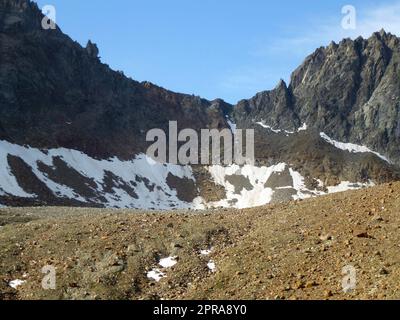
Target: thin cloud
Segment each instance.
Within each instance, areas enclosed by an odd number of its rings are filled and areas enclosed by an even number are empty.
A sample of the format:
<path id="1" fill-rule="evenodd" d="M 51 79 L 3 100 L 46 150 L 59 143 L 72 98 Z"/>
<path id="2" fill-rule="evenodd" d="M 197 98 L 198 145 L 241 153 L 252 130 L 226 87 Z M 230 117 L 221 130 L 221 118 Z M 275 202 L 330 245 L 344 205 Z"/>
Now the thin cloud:
<path id="1" fill-rule="evenodd" d="M 354 39 L 360 36 L 366 38 L 370 37 L 373 33 L 382 29 L 396 35 L 400 36 L 400 1 L 373 7 L 363 8 L 359 6 L 355 6 L 357 19 L 356 29 L 352 30 L 344 30 L 341 23 L 344 16 L 339 10 L 335 16 L 327 17 L 322 21 L 319 17 L 308 22 L 309 29 L 303 30 L 301 35 L 288 37 L 284 37 L 250 52 L 254 56 L 268 56 L 285 53 L 290 53 L 297 56 L 306 53 L 310 53 L 318 47 L 328 45 L 332 40 L 337 42 L 345 38 L 350 38 Z"/>
<path id="2" fill-rule="evenodd" d="M 363 15 L 361 11 L 361 13 L 357 26 L 356 30 L 354 30 L 354 35 L 366 37 L 370 36 L 374 32 L 378 31 L 383 28 L 388 32 L 398 35 L 400 35 L 400 1 L 397 1 L 396 3 L 385 5 L 367 10 Z"/>

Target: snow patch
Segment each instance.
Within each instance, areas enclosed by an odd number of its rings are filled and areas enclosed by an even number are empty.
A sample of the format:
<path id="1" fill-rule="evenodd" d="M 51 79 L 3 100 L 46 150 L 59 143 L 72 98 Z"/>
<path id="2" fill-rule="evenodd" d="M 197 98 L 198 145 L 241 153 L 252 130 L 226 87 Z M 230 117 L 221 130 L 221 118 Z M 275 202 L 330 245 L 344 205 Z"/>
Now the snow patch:
<path id="1" fill-rule="evenodd" d="M 211 248 L 212 249 L 200 250 L 200 255 L 206 256 L 211 254 L 213 249 Z"/>
<path id="2" fill-rule="evenodd" d="M 209 208 L 218 207 L 228 207 L 240 209 L 262 206 L 268 204 L 272 201 L 274 193 L 279 190 L 289 189 L 293 189 L 296 193 L 292 196 L 293 200 L 305 199 L 309 198 L 347 190 L 352 190 L 366 187 L 373 186 L 373 182 L 363 183 L 358 183 L 342 182 L 339 186 L 333 187 L 328 187 L 328 192 L 322 191 L 324 185 L 322 181 L 318 180 L 319 190 L 315 189 L 311 190 L 307 188 L 304 177 L 285 163 L 281 163 L 270 167 L 257 167 L 249 165 L 241 167 L 233 165 L 228 167 L 220 166 L 211 166 L 208 169 L 215 184 L 223 186 L 226 191 L 226 198 L 218 202 L 206 203 L 204 205 Z M 274 189 L 265 186 L 272 174 L 278 173 L 282 173 L 288 168 L 292 181 L 292 185 L 277 187 Z M 232 177 L 236 178 L 236 186 L 232 184 Z M 239 181 L 244 179 L 245 183 Z"/>
<path id="3" fill-rule="evenodd" d="M 297 195 L 294 195 L 293 198 L 295 200 L 301 199 L 305 199 L 309 198 L 313 196 L 320 195 L 319 191 L 313 190 L 308 190 L 305 184 L 304 178 L 300 173 L 296 171 L 289 167 L 289 171 L 293 181 L 293 188 L 297 191 Z"/>
<path id="4" fill-rule="evenodd" d="M 327 187 L 328 191 L 328 193 L 337 193 L 346 191 L 351 190 L 355 190 L 368 187 L 373 187 L 375 184 L 373 182 L 365 183 L 352 183 L 348 181 L 343 181 L 339 184 L 340 185 Z"/>
<path id="5" fill-rule="evenodd" d="M 263 121 L 255 123 L 261 126 L 266 129 L 268 129 L 273 132 L 276 133 L 281 133 L 284 131 L 279 129 L 274 129 L 270 126 L 265 124 L 265 122 Z M 290 134 L 294 132 L 288 131 L 285 130 L 284 132 L 288 134 Z"/>
<path id="6" fill-rule="evenodd" d="M 25 192 L 19 185 L 15 177 L 12 173 L 7 159 L 9 154 L 13 155 L 17 155 L 21 150 L 17 148 L 13 148 L 13 145 L 0 141 L 0 182 L 1 180 L 0 187 L 0 195 L 5 195 L 10 194 L 19 197 L 32 198 L 36 195 Z"/>
<path id="7" fill-rule="evenodd" d="M 302 127 L 299 128 L 298 131 L 299 132 L 308 130 L 308 127 L 306 123 L 305 122 L 302 126 Z"/>
<path id="8" fill-rule="evenodd" d="M 368 148 L 368 147 L 350 143 L 347 143 L 339 142 L 330 138 L 329 136 L 322 132 L 321 131 L 320 135 L 325 141 L 331 144 L 337 148 L 345 151 L 349 151 L 351 153 L 370 153 L 374 154 L 385 161 L 389 163 L 391 162 L 384 156 L 376 152 L 375 152 Z"/>
<path id="9" fill-rule="evenodd" d="M 153 269 L 147 273 L 147 278 L 153 280 L 157 282 L 159 282 L 161 279 L 166 277 L 166 275 L 158 269 Z"/>
<path id="10" fill-rule="evenodd" d="M 273 191 L 271 188 L 266 188 L 265 185 L 271 175 L 276 172 L 283 172 L 287 164 L 281 163 L 270 167 L 258 167 L 250 165 L 246 165 L 242 167 L 235 165 L 226 167 L 224 166 L 213 166 L 209 167 L 210 174 L 215 183 L 224 187 L 227 195 L 226 199 L 206 205 L 210 207 L 229 207 L 241 209 L 246 208 L 260 206 L 270 203 L 272 199 Z M 252 188 L 249 190 L 244 187 L 239 194 L 236 191 L 236 187 L 228 181 L 227 176 L 238 176 L 236 177 L 247 179 Z"/>
<path id="11" fill-rule="evenodd" d="M 226 192 L 226 198 L 219 201 L 208 203 L 201 197 L 197 197 L 191 203 L 180 200 L 176 190 L 171 188 L 167 182 L 168 175 L 172 175 L 178 178 L 191 180 L 196 183 L 191 167 L 159 163 L 143 154 L 137 155 L 133 160 L 123 161 L 115 157 L 105 160 L 97 160 L 79 151 L 62 148 L 52 149 L 45 151 L 29 147 L 12 144 L 4 141 L 0 141 L 0 196 L 10 195 L 20 197 L 33 198 L 37 196 L 29 193 L 20 187 L 8 164 L 7 157 L 11 155 L 21 158 L 31 169 L 33 174 L 41 181 L 59 198 L 73 199 L 86 203 L 91 202 L 111 208 L 132 208 L 152 210 L 190 209 L 201 210 L 209 208 L 225 207 L 241 209 L 265 205 L 271 202 L 275 191 L 286 189 L 293 189 L 297 192 L 292 199 L 302 199 L 327 194 L 323 191 L 307 189 L 303 176 L 285 163 L 280 163 L 267 167 L 258 167 L 250 165 L 214 166 L 206 167 L 214 183 L 223 187 Z M 54 181 L 44 172 L 39 169 L 41 163 L 54 169 L 54 158 L 60 158 L 70 168 L 78 172 L 85 178 L 93 182 L 86 187 L 92 189 L 94 196 L 86 198 L 78 194 L 70 187 Z M 274 189 L 265 186 L 272 174 L 284 172 L 288 168 L 294 185 L 281 186 Z M 328 193 L 337 192 L 371 186 L 371 183 L 352 183 L 345 181 L 338 186 L 328 187 Z M 328 139 L 335 146 L 359 152 L 371 152 L 368 148 L 347 144 L 338 143 L 321 133 L 321 137 Z M 111 190 L 105 185 L 107 173 L 111 173 L 115 178 Z M 176 263 L 176 258 L 170 257 L 163 261 L 166 265 Z M 324 186 L 322 181 L 317 181 L 321 190 Z M 303 125 L 299 130 L 305 130 L 307 126 Z"/>
<path id="12" fill-rule="evenodd" d="M 163 278 L 166 278 L 166 274 L 159 269 L 158 268 L 154 268 L 147 273 L 147 278 L 155 281 L 158 282 Z M 177 257 L 175 257 L 169 256 L 171 257 L 164 258 L 159 261 L 159 264 L 162 268 L 167 269 L 172 267 L 177 264 Z"/>
<path id="13" fill-rule="evenodd" d="M 211 261 L 208 262 L 207 266 L 210 271 L 214 273 L 215 271 L 216 273 L 216 266 L 215 262 L 211 260 Z"/>
<path id="14" fill-rule="evenodd" d="M 159 263 L 159 265 L 163 267 L 164 268 L 170 268 L 177 264 L 177 257 L 166 257 L 168 258 L 161 259 Z"/>
<path id="15" fill-rule="evenodd" d="M 283 133 L 287 135 L 290 135 L 296 133 L 293 131 L 279 129 L 275 129 L 270 126 L 265 124 L 265 121 L 259 121 L 261 122 L 256 122 L 256 124 L 260 125 L 260 126 L 273 132 L 279 134 L 279 133 Z M 305 122 L 296 132 L 306 131 L 308 128 L 307 124 Z"/>
<path id="16" fill-rule="evenodd" d="M 21 158 L 31 169 L 34 175 L 48 187 L 57 197 L 77 200 L 83 202 L 94 202 L 112 208 L 127 208 L 150 209 L 168 210 L 172 208 L 178 208 L 187 209 L 193 205 L 178 199 L 176 190 L 171 188 L 167 182 L 167 177 L 171 174 L 178 178 L 195 181 L 191 167 L 159 163 L 143 154 L 138 155 L 131 161 L 123 161 L 115 157 L 105 160 L 97 160 L 79 151 L 63 148 L 51 149 L 44 151 L 34 148 L 16 145 L 0 140 L 0 195 L 9 195 L 26 198 L 34 198 L 36 195 L 25 192 L 19 185 L 8 164 L 7 156 L 11 155 Z M 94 182 L 96 187 L 90 187 L 97 196 L 93 199 L 84 198 L 68 186 L 55 182 L 45 173 L 39 170 L 39 162 L 54 169 L 54 161 L 57 157 L 64 161 L 68 166 L 78 172 L 84 177 Z M 106 191 L 104 184 L 107 173 L 112 173 L 118 181 L 111 191 Z M 136 196 L 130 194 L 122 187 L 123 183 L 135 192 Z M 105 199 L 106 203 L 96 199 L 101 197 Z"/>
<path id="17" fill-rule="evenodd" d="M 227 121 L 228 124 L 232 133 L 232 134 L 236 134 L 237 128 L 237 127 L 236 123 L 232 122 L 228 117 L 226 117 Z"/>
<path id="18" fill-rule="evenodd" d="M 14 289 L 18 289 L 17 288 L 25 283 L 26 283 L 26 281 L 17 279 L 9 282 L 9 286 Z"/>

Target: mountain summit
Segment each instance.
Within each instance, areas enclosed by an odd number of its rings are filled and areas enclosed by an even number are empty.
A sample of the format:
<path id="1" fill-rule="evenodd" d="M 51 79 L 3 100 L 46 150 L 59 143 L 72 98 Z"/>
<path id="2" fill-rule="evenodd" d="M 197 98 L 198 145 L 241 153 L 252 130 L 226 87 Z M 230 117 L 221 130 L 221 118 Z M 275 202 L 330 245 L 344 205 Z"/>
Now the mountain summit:
<path id="1" fill-rule="evenodd" d="M 365 145 L 374 150 L 383 154 L 393 162 L 400 165 L 400 119 L 399 115 L 400 105 L 400 45 L 399 38 L 382 30 L 375 33 L 368 39 L 359 38 L 355 40 L 345 39 L 338 44 L 332 43 L 327 47 L 318 49 L 304 61 L 302 65 L 293 72 L 290 85 L 286 87 L 281 81 L 276 89 L 257 94 L 254 98 L 240 102 L 236 108 L 237 117 L 239 122 L 246 126 L 255 120 L 266 120 L 271 127 L 279 127 L 284 129 L 293 130 L 305 123 L 311 128 L 324 132 L 336 140 Z"/>

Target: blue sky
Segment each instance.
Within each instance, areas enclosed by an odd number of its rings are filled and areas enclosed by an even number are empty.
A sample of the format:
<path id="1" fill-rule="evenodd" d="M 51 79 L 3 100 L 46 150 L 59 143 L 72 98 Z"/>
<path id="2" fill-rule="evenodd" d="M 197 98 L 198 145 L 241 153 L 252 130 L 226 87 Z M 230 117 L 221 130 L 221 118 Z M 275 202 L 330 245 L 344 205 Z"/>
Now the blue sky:
<path id="1" fill-rule="evenodd" d="M 248 98 L 260 91 L 272 89 L 282 77 L 287 82 L 291 73 L 303 60 L 319 46 L 328 45 L 331 40 L 337 41 L 345 37 L 368 36 L 382 27 L 400 36 L 400 1 L 341 0 L 294 0 L 278 1 L 256 0 L 127 0 L 102 1 L 96 0 L 38 0 L 39 6 L 54 5 L 57 11 L 56 22 L 65 33 L 84 46 L 89 38 L 98 44 L 102 61 L 116 70 L 122 70 L 127 75 L 139 81 L 147 80 L 174 91 L 199 95 L 207 99 L 222 98 L 234 104 L 241 99 Z M 344 30 L 340 24 L 343 18 L 342 7 L 349 4 L 357 9 L 357 26 L 355 30 Z"/>

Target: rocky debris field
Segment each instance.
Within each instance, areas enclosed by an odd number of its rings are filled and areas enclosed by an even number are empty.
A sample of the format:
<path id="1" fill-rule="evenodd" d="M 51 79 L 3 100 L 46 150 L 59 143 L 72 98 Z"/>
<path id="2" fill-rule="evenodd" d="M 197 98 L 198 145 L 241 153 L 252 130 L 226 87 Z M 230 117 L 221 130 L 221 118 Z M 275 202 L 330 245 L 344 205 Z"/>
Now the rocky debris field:
<path id="1" fill-rule="evenodd" d="M 119 210 L 64 208 L 0 208 L 0 299 L 400 299 L 400 293 L 400 182 L 372 188 L 330 195 L 312 199 L 243 210 L 152 212 Z M 42 267 L 55 268 L 55 289 L 44 289 Z M 342 290 L 346 274 L 341 274 L 346 267 L 355 269 L 353 290 Z"/>

